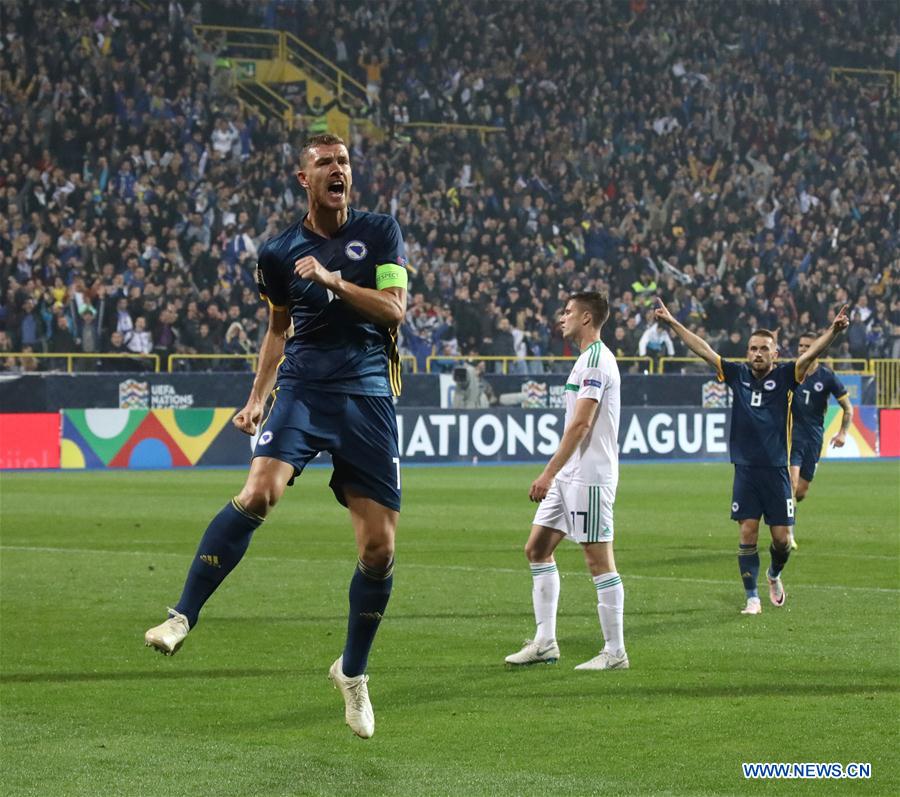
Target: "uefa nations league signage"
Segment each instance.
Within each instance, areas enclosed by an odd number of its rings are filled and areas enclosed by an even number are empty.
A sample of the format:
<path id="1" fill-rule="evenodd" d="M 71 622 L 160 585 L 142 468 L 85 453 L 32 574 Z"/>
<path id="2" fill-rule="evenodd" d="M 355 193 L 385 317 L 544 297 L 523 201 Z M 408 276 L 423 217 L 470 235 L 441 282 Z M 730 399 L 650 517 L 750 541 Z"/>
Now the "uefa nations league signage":
<path id="1" fill-rule="evenodd" d="M 534 411 L 517 408 L 497 408 L 488 410 L 454 410 L 398 409 L 398 425 L 401 459 L 407 462 L 446 462 L 481 461 L 545 461 L 557 450 L 564 426 L 563 410 L 550 409 Z M 623 408 L 620 421 L 619 444 L 621 459 L 726 459 L 730 411 L 726 409 L 646 408 Z"/>

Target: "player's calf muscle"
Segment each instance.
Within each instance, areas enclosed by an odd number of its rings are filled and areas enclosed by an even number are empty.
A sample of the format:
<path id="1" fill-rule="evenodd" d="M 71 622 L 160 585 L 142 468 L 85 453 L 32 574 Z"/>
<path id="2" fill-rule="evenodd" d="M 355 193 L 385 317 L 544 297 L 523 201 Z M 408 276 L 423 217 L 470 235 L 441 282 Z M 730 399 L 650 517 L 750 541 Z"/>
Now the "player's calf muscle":
<path id="1" fill-rule="evenodd" d="M 284 486 L 270 479 L 261 480 L 251 477 L 243 487 L 237 498 L 243 507 L 254 514 L 265 517 L 268 513 L 277 503 L 284 491 Z"/>

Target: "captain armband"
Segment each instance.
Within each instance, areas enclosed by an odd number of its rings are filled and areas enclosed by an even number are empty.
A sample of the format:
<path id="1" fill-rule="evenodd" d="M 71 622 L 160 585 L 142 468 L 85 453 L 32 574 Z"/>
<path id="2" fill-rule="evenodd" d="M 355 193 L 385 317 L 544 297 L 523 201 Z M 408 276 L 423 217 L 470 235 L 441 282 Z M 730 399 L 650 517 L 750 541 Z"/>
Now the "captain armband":
<path id="1" fill-rule="evenodd" d="M 381 290 L 389 288 L 400 288 L 406 290 L 408 283 L 408 277 L 406 269 L 399 265 L 395 264 L 384 264 L 376 267 L 376 289 Z"/>

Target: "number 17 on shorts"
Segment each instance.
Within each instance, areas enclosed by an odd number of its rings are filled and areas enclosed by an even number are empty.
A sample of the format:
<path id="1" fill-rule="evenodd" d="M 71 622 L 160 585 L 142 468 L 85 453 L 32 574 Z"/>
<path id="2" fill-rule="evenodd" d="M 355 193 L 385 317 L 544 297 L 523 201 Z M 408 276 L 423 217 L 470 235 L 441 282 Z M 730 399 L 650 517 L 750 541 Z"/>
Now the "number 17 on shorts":
<path id="1" fill-rule="evenodd" d="M 557 479 L 553 483 L 546 497 L 538 506 L 533 523 L 563 532 L 572 540 L 579 543 L 604 542 L 611 542 L 614 536 L 613 515 L 613 506 L 615 498 L 615 488 L 610 485 L 597 485 L 563 482 Z"/>

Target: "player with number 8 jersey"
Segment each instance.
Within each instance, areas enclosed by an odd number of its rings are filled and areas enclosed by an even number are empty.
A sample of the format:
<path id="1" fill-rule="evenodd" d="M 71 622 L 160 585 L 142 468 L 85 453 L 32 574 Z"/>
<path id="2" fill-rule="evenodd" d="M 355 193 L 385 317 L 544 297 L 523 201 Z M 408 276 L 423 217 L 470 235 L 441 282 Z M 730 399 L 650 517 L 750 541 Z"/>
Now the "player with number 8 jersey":
<path id="1" fill-rule="evenodd" d="M 844 307 L 837 315 L 830 329 L 815 340 L 794 364 L 777 364 L 778 348 L 774 333 L 764 329 L 755 330 L 750 334 L 746 362 L 740 363 L 723 360 L 706 342 L 675 319 L 659 299 L 655 315 L 658 321 L 668 324 L 692 351 L 716 369 L 718 378 L 729 385 L 733 395 L 729 451 L 735 470 L 730 517 L 740 524 L 738 562 L 747 600 L 743 614 L 756 615 L 762 611 L 757 589 L 759 558 L 757 547 L 760 520 L 764 517 L 771 531 L 771 564 L 767 572 L 770 602 L 777 607 L 783 606 L 787 597 L 780 577 L 790 555 L 790 532 L 795 520 L 794 498 L 788 469 L 791 434 L 791 405 L 795 389 L 804 379 L 813 362 L 849 324 Z"/>

